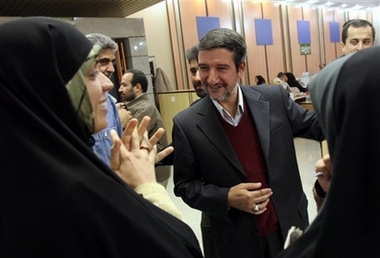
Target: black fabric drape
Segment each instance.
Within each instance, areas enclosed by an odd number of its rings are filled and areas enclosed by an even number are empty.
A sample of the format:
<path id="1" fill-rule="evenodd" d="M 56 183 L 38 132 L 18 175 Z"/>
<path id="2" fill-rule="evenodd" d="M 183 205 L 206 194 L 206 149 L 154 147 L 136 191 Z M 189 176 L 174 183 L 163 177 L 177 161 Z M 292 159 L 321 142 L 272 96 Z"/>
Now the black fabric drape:
<path id="1" fill-rule="evenodd" d="M 86 59 L 92 45 L 81 33 L 68 23 L 49 18 L 36 17 L 20 19 L 0 25 L 0 55 L 2 59 L 0 66 L 0 130 L 1 136 L 0 151 L 1 155 L 0 168 L 0 257 L 202 257 L 195 235 L 187 225 L 145 200 L 122 182 L 110 169 L 97 158 L 87 144 L 87 138 L 72 105 L 65 86 Z"/>
<path id="2" fill-rule="evenodd" d="M 331 63 L 316 76 L 310 83 L 311 96 L 316 113 L 325 133 L 333 166 L 333 178 L 324 205 L 315 220 L 307 230 L 304 235 L 278 257 L 313 257 L 317 258 L 332 257 L 378 257 L 380 252 L 379 240 L 380 228 L 378 221 L 380 217 L 380 157 L 379 147 L 380 143 L 380 86 L 380 47 L 372 47 L 338 59 Z"/>

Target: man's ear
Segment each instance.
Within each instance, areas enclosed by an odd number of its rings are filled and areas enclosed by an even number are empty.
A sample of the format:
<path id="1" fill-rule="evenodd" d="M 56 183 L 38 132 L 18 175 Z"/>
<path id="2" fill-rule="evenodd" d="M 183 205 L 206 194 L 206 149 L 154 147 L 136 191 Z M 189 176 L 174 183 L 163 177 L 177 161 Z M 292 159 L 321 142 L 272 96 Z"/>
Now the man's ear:
<path id="1" fill-rule="evenodd" d="M 342 42 L 340 43 L 341 47 L 341 50 L 344 54 L 345 45 L 346 44 Z"/>
<path id="2" fill-rule="evenodd" d="M 246 64 L 247 63 L 243 62 L 239 65 L 238 72 L 238 74 L 240 78 L 243 78 L 244 71 L 246 66 Z"/>
<path id="3" fill-rule="evenodd" d="M 135 92 L 137 93 L 141 93 L 142 91 L 142 87 L 140 83 L 138 83 L 133 87 L 135 88 Z"/>
<path id="4" fill-rule="evenodd" d="M 240 69 L 243 73 L 244 71 L 246 66 L 246 62 L 242 62 L 239 67 L 239 71 Z"/>

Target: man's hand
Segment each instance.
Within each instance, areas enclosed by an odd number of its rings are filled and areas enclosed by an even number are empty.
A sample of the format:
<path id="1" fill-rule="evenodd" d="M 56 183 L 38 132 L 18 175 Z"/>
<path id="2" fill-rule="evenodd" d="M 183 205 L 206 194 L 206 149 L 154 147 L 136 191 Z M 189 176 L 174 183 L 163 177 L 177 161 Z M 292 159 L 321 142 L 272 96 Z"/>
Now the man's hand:
<path id="1" fill-rule="evenodd" d="M 121 124 L 121 125 L 123 129 L 126 128 L 126 127 L 131 119 L 132 119 L 131 111 L 129 111 L 123 108 L 118 108 L 118 113 L 120 118 Z"/>
<path id="2" fill-rule="evenodd" d="M 271 189 L 269 188 L 260 189 L 262 183 L 242 183 L 235 186 L 231 187 L 228 195 L 228 204 L 229 206 L 252 214 L 257 215 L 264 213 L 267 209 L 266 207 L 270 200 L 269 198 L 273 193 Z"/>
<path id="3" fill-rule="evenodd" d="M 161 127 L 149 140 L 148 138 L 146 130 L 150 122 L 150 118 L 145 116 L 139 126 L 137 119 L 133 118 L 128 124 L 124 131 L 122 138 L 119 138 L 115 130 L 111 130 L 110 134 L 114 144 L 111 150 L 111 168 L 122 180 L 133 188 L 133 189 L 142 184 L 156 182 L 154 164 L 158 159 L 162 159 L 173 151 L 173 147 L 164 150 L 157 154 L 157 149 L 156 144 L 165 131 Z"/>
<path id="4" fill-rule="evenodd" d="M 315 166 L 315 169 L 316 173 L 320 172 L 323 174 L 320 174 L 317 178 L 320 185 L 323 191 L 327 193 L 331 182 L 333 168 L 330 160 L 330 156 L 329 155 L 325 155 L 322 159 L 318 160 Z"/>

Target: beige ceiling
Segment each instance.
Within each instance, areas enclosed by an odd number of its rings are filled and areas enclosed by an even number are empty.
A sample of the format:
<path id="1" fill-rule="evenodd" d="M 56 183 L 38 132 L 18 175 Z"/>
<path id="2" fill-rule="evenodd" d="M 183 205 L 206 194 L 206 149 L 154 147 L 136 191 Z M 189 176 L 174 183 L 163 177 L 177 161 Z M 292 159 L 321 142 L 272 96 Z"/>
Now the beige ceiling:
<path id="1" fill-rule="evenodd" d="M 276 4 L 284 4 L 305 6 L 318 7 L 338 8 L 345 9 L 351 9 L 362 10 L 368 8 L 374 8 L 379 6 L 380 4 L 380 0 L 262 0 L 260 1 L 267 2 L 272 2 Z"/>
<path id="2" fill-rule="evenodd" d="M 0 16 L 40 16 L 63 17 L 115 17 L 122 18 L 144 9 L 165 0 L 0 0 Z M 342 4 L 346 4 L 346 8 L 351 8 L 359 4 L 361 9 L 380 6 L 380 0 L 294 0 L 240 0 L 243 1 L 266 2 L 272 2 L 278 4 L 307 4 L 314 7 L 326 6 L 326 3 L 330 3 L 332 8 L 341 7 Z M 224 1 L 222 0 L 212 0 L 215 1 Z M 194 0 L 186 0 L 190 2 Z"/>
<path id="3" fill-rule="evenodd" d="M 39 16 L 62 17 L 117 17 L 122 18 L 163 1 L 164 0 L 0 0 L 0 16 Z"/>

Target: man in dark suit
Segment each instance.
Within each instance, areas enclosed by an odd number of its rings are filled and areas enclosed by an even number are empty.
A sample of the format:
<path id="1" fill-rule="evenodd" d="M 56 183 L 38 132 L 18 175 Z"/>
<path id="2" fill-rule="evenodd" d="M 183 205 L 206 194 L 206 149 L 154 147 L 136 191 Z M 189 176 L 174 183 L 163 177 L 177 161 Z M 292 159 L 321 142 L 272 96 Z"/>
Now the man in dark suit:
<path id="1" fill-rule="evenodd" d="M 173 141 L 175 150 L 174 169 L 175 194 L 181 197 L 190 206 L 210 214 L 211 230 L 216 249 L 217 257 L 273 257 L 283 249 L 284 238 L 292 225 L 304 229 L 308 226 L 307 199 L 303 191 L 295 154 L 293 137 L 304 137 L 321 141 L 324 137 L 314 114 L 303 109 L 292 100 L 287 92 L 280 86 L 252 86 L 242 87 L 238 82 L 243 76 L 246 64 L 246 46 L 243 38 L 237 33 L 228 29 L 217 29 L 211 31 L 204 36 L 199 44 L 198 63 L 200 77 L 208 95 L 196 104 L 181 112 L 174 118 Z"/>

